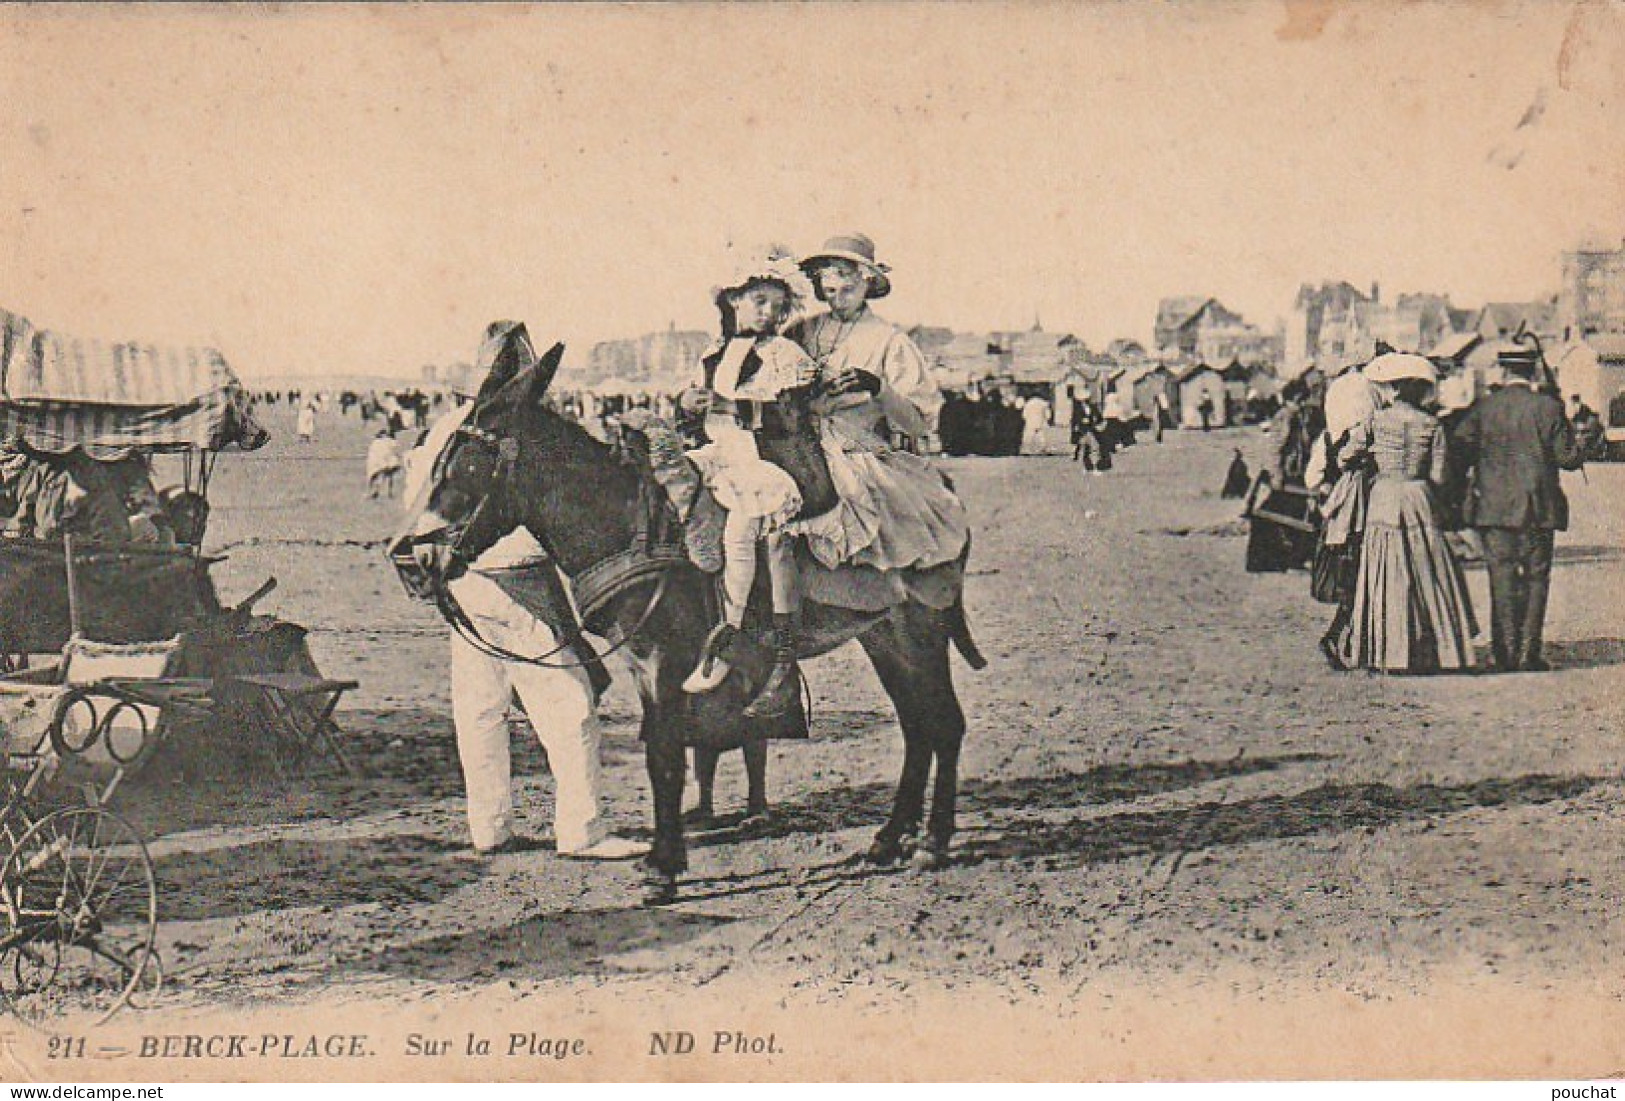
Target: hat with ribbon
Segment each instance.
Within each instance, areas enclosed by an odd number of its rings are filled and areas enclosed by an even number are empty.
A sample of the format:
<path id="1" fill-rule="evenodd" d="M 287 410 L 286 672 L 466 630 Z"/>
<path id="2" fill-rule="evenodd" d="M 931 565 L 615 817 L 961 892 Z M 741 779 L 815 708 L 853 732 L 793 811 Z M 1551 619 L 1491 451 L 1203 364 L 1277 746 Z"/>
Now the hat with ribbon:
<path id="1" fill-rule="evenodd" d="M 789 297 L 789 307 L 793 312 L 805 298 L 808 290 L 806 280 L 797 264 L 793 253 L 783 245 L 769 244 L 750 250 L 731 250 L 724 266 L 725 273 L 721 282 L 712 288 L 713 300 L 756 284 L 771 283 L 784 287 Z"/>
<path id="2" fill-rule="evenodd" d="M 812 277 L 821 263 L 831 260 L 844 260 L 858 265 L 866 274 L 869 288 L 867 297 L 871 299 L 883 298 L 890 293 L 891 285 L 888 277 L 889 267 L 876 260 L 874 242 L 861 232 L 829 237 L 820 249 L 802 258 L 800 268 Z M 815 292 L 822 301 L 823 295 L 814 281 Z"/>

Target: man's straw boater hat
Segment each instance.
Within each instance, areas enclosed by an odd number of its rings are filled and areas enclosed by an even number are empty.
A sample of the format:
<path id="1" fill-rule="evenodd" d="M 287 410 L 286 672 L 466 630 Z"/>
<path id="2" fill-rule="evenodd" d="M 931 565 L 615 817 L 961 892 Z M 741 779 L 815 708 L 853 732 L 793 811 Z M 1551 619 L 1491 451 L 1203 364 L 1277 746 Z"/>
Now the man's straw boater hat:
<path id="1" fill-rule="evenodd" d="M 1504 344 L 1497 351 L 1497 362 L 1498 366 L 1523 374 L 1532 374 L 1539 365 L 1538 353 L 1534 348 L 1520 344 Z"/>
<path id="2" fill-rule="evenodd" d="M 814 275 L 818 266 L 825 261 L 836 259 L 848 261 L 858 265 L 867 275 L 869 288 L 867 297 L 871 299 L 883 298 L 890 293 L 891 286 L 887 273 L 890 267 L 875 260 L 875 247 L 871 238 L 859 233 L 828 237 L 821 249 L 802 258 L 800 268 L 810 276 Z M 814 279 L 814 292 L 823 301 L 824 295 Z"/>

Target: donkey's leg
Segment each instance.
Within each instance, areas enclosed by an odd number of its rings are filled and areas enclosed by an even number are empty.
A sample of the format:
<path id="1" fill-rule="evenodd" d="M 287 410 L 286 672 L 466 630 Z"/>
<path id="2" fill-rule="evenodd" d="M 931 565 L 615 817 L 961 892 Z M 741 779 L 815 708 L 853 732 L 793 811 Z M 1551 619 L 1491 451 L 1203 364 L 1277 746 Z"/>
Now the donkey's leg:
<path id="1" fill-rule="evenodd" d="M 926 730 L 921 721 L 921 709 L 911 680 L 915 673 L 909 666 L 904 646 L 896 628 L 889 621 L 862 637 L 861 642 L 894 705 L 905 741 L 905 758 L 890 818 L 877 834 L 866 857 L 873 863 L 893 863 L 903 857 L 902 839 L 917 830 L 923 816 L 926 784 L 929 777 L 932 754 Z"/>
<path id="2" fill-rule="evenodd" d="M 646 702 L 642 730 L 655 814 L 655 840 L 648 858 L 644 901 L 651 906 L 675 901 L 677 876 L 688 868 L 681 810 L 686 764 L 681 725 L 669 710 L 651 702 Z"/>
<path id="3" fill-rule="evenodd" d="M 927 720 L 936 766 L 931 805 L 924 847 L 915 854 L 915 864 L 924 867 L 938 867 L 946 863 L 952 837 L 956 830 L 958 774 L 958 762 L 965 726 L 963 714 L 949 679 L 945 675 L 932 690 L 943 694 L 941 699 L 933 700 Z"/>
<path id="4" fill-rule="evenodd" d="M 935 867 L 946 861 L 956 822 L 959 755 L 966 727 L 965 718 L 953 684 L 949 650 L 952 627 L 922 608 L 909 618 L 911 641 L 917 656 L 912 664 L 920 673 L 914 689 L 924 712 L 921 718 L 935 758 L 936 770 L 925 848 L 916 856 L 916 863 Z"/>
<path id="5" fill-rule="evenodd" d="M 748 792 L 747 815 L 749 819 L 765 820 L 770 814 L 766 782 L 768 743 L 764 738 L 745 742 L 742 749 L 747 775 Z"/>
<path id="6" fill-rule="evenodd" d="M 699 791 L 698 804 L 687 816 L 689 822 L 701 828 L 711 825 L 715 816 L 714 791 L 716 773 L 721 751 L 697 745 L 693 750 L 693 763 Z"/>

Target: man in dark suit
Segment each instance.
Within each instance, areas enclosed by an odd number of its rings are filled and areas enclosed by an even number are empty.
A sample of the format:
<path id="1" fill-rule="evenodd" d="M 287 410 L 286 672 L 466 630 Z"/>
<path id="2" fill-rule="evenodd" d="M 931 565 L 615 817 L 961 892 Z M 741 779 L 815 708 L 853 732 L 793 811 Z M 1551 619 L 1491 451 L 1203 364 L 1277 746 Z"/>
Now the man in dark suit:
<path id="1" fill-rule="evenodd" d="M 1536 351 L 1520 348 L 1503 351 L 1497 359 L 1507 375 L 1505 386 L 1480 398 L 1465 415 L 1451 441 L 1472 473 L 1472 487 L 1464 506 L 1464 521 L 1480 531 L 1491 585 L 1493 662 L 1498 671 L 1546 670 L 1541 650 L 1555 532 L 1568 528 L 1568 504 L 1560 486 L 1559 469 L 1578 469 L 1583 459 L 1559 397 L 1535 389 L 1534 380 L 1538 363 Z"/>

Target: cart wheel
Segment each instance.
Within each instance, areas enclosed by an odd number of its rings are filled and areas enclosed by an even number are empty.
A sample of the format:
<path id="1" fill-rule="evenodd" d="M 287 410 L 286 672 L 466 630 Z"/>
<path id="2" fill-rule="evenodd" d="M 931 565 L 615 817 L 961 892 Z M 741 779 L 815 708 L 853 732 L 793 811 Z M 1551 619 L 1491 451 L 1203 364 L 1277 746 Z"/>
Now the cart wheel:
<path id="1" fill-rule="evenodd" d="M 107 1020 L 137 993 L 153 991 L 157 981 L 153 947 L 156 934 L 156 883 L 151 858 L 139 836 L 123 818 L 100 806 L 53 811 L 21 836 L 0 871 L 7 922 L 0 968 L 0 998 L 11 1012 L 29 1024 L 53 1027 L 64 1017 L 80 1017 L 93 1024 Z"/>

